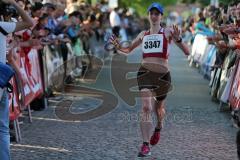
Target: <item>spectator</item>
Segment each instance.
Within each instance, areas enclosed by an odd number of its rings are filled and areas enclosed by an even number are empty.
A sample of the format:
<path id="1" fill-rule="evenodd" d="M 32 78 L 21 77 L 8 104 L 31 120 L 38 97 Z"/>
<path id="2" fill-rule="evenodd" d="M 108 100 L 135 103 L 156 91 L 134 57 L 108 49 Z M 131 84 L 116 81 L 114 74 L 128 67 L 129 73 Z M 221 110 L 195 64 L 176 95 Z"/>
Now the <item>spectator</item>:
<path id="1" fill-rule="evenodd" d="M 117 8 L 115 8 L 111 11 L 110 16 L 110 24 L 112 28 L 112 33 L 116 35 L 118 37 L 119 37 L 119 33 L 121 28 L 121 20 L 119 14 L 117 12 Z"/>
<path id="2" fill-rule="evenodd" d="M 3 160 L 9 160 L 10 158 L 10 148 L 9 129 L 9 113 L 8 102 L 8 98 L 6 90 L 1 88 L 0 91 L 0 144 L 1 148 L 0 153 L 0 158 Z M 14 6 L 18 12 L 22 19 L 23 20 L 15 23 L 13 22 L 6 22 L 0 21 L 0 25 L 6 33 L 9 33 L 25 29 L 31 27 L 33 24 L 32 20 L 24 10 L 13 0 L 2 0 L 3 2 L 8 3 Z M 6 63 L 6 36 L 2 33 L 0 33 L 0 39 L 2 46 L 0 52 L 0 62 L 5 63 Z"/>

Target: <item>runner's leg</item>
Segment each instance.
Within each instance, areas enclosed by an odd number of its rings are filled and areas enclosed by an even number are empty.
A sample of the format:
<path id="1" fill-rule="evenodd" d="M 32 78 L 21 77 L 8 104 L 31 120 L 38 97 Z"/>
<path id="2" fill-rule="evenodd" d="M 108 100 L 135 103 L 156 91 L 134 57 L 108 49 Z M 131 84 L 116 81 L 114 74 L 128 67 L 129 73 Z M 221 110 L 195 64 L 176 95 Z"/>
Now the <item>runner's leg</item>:
<path id="1" fill-rule="evenodd" d="M 152 103 L 152 94 L 150 90 L 148 89 L 143 89 L 141 90 L 142 108 L 141 115 L 140 126 L 142 134 L 143 142 L 149 142 L 152 132 L 153 127 L 152 118 L 152 108 L 153 110 Z"/>

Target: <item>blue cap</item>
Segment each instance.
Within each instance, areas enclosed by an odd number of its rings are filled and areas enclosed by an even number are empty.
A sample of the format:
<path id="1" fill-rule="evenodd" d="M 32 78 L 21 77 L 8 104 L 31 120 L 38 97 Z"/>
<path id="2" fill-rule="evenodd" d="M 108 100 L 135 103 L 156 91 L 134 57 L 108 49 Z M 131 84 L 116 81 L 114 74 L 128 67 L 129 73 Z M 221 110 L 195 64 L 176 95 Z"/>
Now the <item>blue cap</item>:
<path id="1" fill-rule="evenodd" d="M 164 11 L 164 10 L 162 6 L 160 6 L 162 5 L 156 2 L 152 3 L 148 8 L 148 12 L 154 8 L 156 8 L 162 15 Z"/>

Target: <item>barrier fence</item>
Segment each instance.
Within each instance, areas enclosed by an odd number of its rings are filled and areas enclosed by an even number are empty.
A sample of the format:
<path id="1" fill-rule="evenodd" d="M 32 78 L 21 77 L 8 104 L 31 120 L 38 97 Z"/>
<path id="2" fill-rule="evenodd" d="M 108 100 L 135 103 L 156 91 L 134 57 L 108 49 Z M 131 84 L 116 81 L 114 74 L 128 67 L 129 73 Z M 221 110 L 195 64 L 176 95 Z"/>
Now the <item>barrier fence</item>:
<path id="1" fill-rule="evenodd" d="M 18 119 L 21 114 L 22 110 L 28 110 L 29 118 L 30 122 L 32 122 L 30 107 L 31 103 L 37 100 L 43 101 L 49 94 L 56 90 L 61 91 L 64 84 L 64 78 L 68 75 L 75 69 L 76 65 L 75 63 L 76 59 L 70 43 L 66 43 L 67 49 L 67 59 L 64 63 L 63 58 L 63 54 L 59 45 L 48 45 L 44 46 L 42 50 L 37 50 L 32 48 L 27 54 L 19 47 L 12 49 L 11 52 L 15 59 L 12 65 L 14 68 L 16 73 L 14 77 L 9 81 L 13 86 L 13 93 L 9 94 L 9 110 L 10 112 L 9 117 L 12 122 L 13 120 L 15 131 L 16 137 L 16 141 L 21 141 L 20 127 L 19 129 Z"/>
<path id="2" fill-rule="evenodd" d="M 201 34 L 197 34 L 193 42 L 191 54 L 189 58 L 190 62 L 190 66 L 194 65 L 198 67 L 200 72 L 206 78 L 210 80 L 209 85 L 210 89 L 210 93 L 212 100 L 220 102 L 220 109 L 223 104 L 228 104 L 231 109 L 235 110 L 240 108 L 240 58 L 239 54 L 234 50 L 228 50 L 225 57 L 221 65 L 215 62 L 219 61 L 219 56 L 221 56 L 216 46 L 212 44 L 209 44 L 207 40 L 207 36 Z"/>

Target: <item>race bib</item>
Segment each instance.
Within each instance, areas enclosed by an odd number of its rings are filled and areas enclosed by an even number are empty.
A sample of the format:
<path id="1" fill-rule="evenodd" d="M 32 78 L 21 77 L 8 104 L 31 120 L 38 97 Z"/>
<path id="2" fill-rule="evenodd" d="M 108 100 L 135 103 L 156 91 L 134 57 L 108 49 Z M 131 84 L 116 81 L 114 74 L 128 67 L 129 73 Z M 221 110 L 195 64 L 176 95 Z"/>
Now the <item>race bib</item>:
<path id="1" fill-rule="evenodd" d="M 153 35 L 148 35 L 144 36 L 142 46 L 143 53 L 162 53 L 163 51 L 163 34 L 151 34 Z"/>

